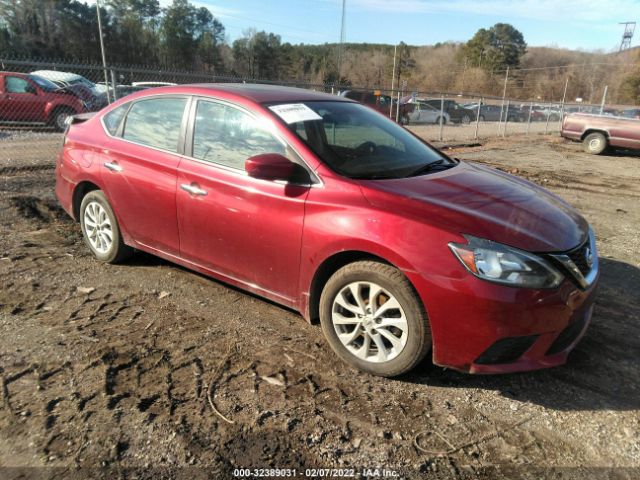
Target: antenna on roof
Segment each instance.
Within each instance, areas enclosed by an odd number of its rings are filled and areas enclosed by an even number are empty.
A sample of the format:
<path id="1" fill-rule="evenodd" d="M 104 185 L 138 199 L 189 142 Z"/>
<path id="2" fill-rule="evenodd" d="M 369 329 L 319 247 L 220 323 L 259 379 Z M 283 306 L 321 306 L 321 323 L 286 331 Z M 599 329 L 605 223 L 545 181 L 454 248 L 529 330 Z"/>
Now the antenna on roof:
<path id="1" fill-rule="evenodd" d="M 624 32 L 622 36 L 622 40 L 620 45 L 619 52 L 629 49 L 631 46 L 631 41 L 635 30 L 636 22 L 620 22 L 620 24 L 625 26 Z"/>

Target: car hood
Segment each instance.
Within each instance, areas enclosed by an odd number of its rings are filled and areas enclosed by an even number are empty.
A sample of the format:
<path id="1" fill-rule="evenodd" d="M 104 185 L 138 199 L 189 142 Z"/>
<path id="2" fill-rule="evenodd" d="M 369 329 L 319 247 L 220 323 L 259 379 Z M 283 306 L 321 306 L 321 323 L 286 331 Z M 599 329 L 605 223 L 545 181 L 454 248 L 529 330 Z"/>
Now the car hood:
<path id="1" fill-rule="evenodd" d="M 433 226 L 459 234 L 467 234 L 491 240 L 532 252 L 557 252 L 569 250 L 579 245 L 588 235 L 588 224 L 570 205 L 554 194 L 526 180 L 489 167 L 463 162 L 454 167 L 441 172 L 401 179 L 361 181 L 362 193 L 372 205 L 393 212 L 403 212 Z"/>

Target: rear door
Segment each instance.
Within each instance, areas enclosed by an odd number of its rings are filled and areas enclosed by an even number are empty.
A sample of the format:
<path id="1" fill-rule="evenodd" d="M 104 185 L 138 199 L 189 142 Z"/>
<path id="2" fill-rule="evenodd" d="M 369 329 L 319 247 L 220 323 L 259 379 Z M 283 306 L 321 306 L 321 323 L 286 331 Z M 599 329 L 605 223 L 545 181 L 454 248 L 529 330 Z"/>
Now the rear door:
<path id="1" fill-rule="evenodd" d="M 200 98 L 192 107 L 192 123 L 186 145 L 191 158 L 182 160 L 179 168 L 177 198 L 181 253 L 183 258 L 215 272 L 240 282 L 248 288 L 291 305 L 297 293 L 301 243 L 304 215 L 304 205 L 310 186 L 260 180 L 249 177 L 244 170 L 245 160 L 254 155 L 265 153 L 279 153 L 297 161 L 295 153 L 273 134 L 262 127 L 260 121 L 250 113 L 233 105 Z"/>
<path id="2" fill-rule="evenodd" d="M 186 126 L 186 115 L 189 98 L 185 96 L 171 96 L 167 95 L 140 99 L 114 110 L 104 117 L 104 126 L 112 132 L 104 148 L 95 154 L 99 164 L 106 194 L 113 206 L 119 221 L 135 241 L 143 245 L 175 256 L 179 255 L 179 242 L 176 207 L 176 173 L 184 146 L 184 130 Z"/>

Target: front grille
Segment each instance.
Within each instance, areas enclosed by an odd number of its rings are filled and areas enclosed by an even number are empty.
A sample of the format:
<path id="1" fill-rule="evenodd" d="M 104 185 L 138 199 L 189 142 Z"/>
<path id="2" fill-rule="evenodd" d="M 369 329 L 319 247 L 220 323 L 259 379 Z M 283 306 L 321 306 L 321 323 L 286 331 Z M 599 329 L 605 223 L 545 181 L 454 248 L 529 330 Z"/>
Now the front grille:
<path id="1" fill-rule="evenodd" d="M 498 340 L 493 344 L 478 357 L 474 363 L 479 364 L 502 364 L 511 363 L 515 361 L 525 353 L 535 342 L 538 338 L 538 335 L 531 336 L 509 337 Z"/>
<path id="2" fill-rule="evenodd" d="M 547 351 L 545 355 L 551 355 L 559 353 L 565 350 L 574 342 L 584 329 L 586 323 L 588 319 L 588 315 L 583 315 L 583 316 L 566 327 L 554 341 Z"/>

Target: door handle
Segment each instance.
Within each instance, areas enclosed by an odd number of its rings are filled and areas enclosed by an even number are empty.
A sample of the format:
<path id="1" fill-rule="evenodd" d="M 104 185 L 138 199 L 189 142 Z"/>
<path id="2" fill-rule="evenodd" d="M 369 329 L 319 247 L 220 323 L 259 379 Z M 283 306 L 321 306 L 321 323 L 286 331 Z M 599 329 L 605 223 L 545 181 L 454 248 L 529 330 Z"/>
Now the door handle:
<path id="1" fill-rule="evenodd" d="M 192 184 L 181 184 L 180 187 L 182 189 L 193 195 L 203 196 L 207 196 L 207 191 L 200 188 L 196 185 Z"/>
<path id="2" fill-rule="evenodd" d="M 114 162 L 107 162 L 103 165 L 108 169 L 115 172 L 122 172 L 123 170 L 123 168 L 121 166 Z"/>

